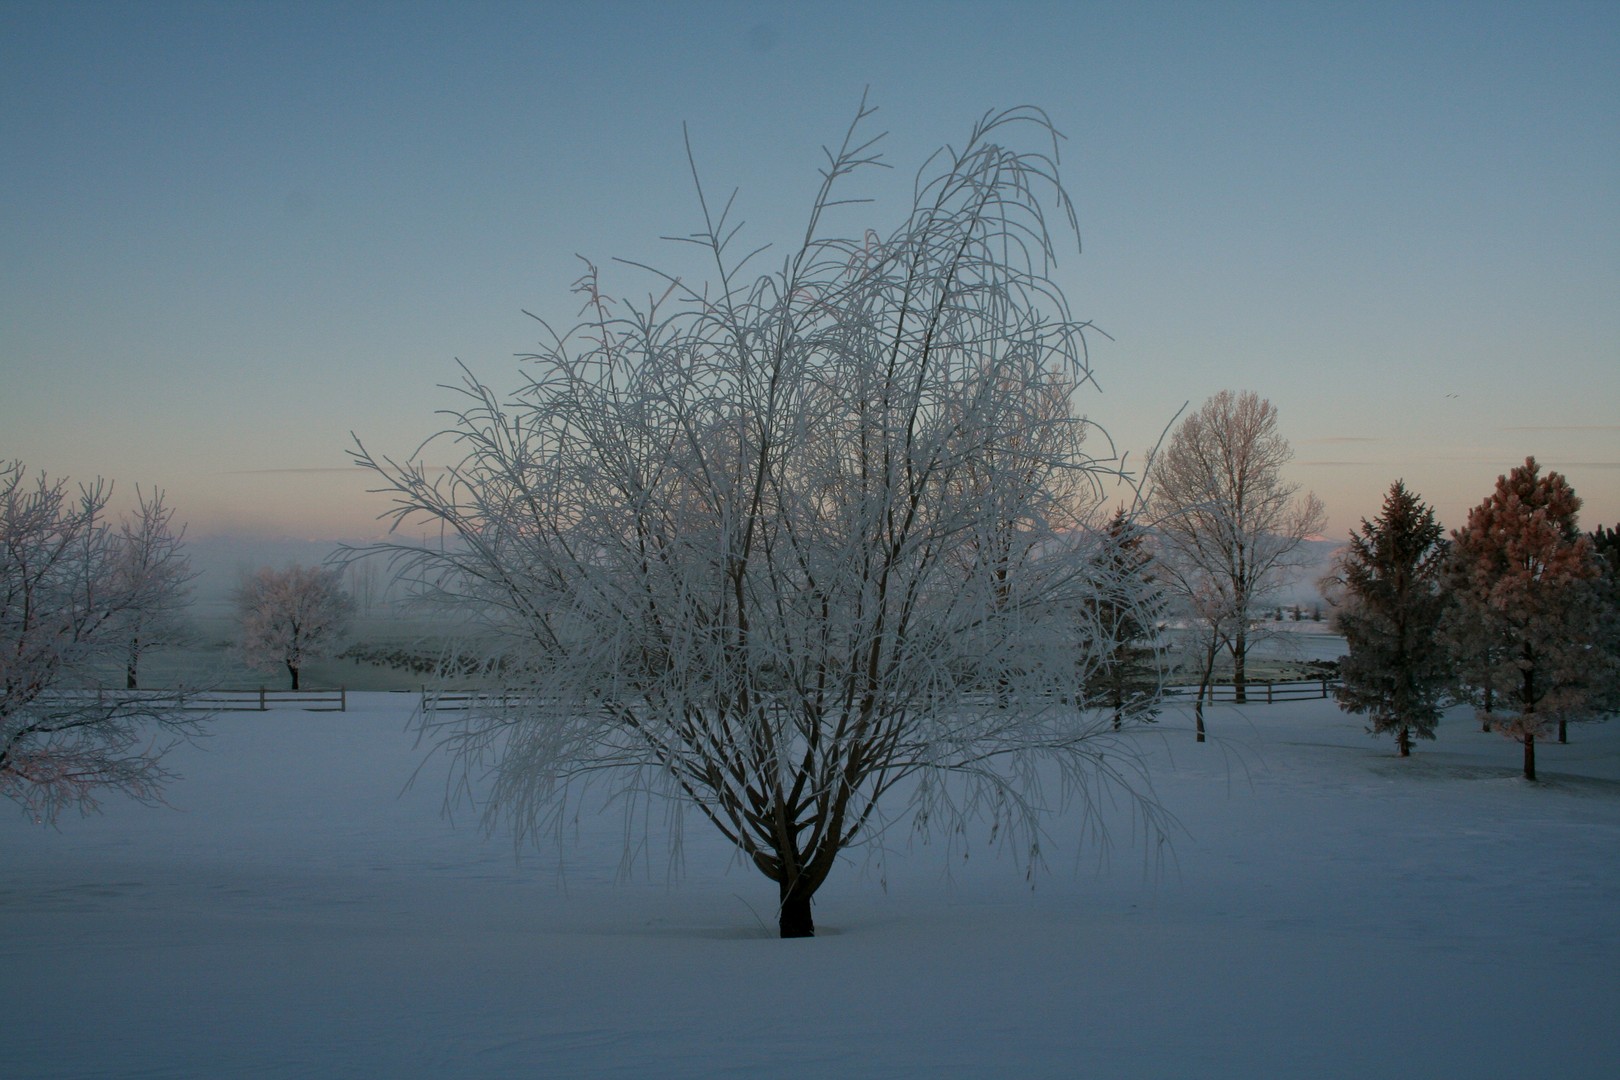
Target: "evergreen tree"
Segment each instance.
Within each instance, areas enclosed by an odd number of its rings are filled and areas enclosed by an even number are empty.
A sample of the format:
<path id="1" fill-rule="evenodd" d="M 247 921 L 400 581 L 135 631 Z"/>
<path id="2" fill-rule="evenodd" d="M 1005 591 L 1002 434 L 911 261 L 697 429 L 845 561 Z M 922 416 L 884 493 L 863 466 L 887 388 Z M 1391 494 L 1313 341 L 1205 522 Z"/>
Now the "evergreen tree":
<path id="1" fill-rule="evenodd" d="M 1469 679 L 1492 690 L 1503 715 L 1494 725 L 1524 746 L 1524 776 L 1535 780 L 1535 743 L 1555 721 L 1560 741 L 1567 741 L 1566 721 L 1591 715 L 1612 683 L 1612 659 L 1597 647 L 1602 632 L 1599 581 L 1604 567 L 1591 542 L 1577 527 L 1578 498 L 1563 476 L 1553 471 L 1542 477 L 1533 457 L 1498 480 L 1493 494 L 1470 512 L 1466 527 L 1453 533 L 1453 553 L 1447 572 L 1455 600 L 1450 617 L 1456 626 L 1456 640 L 1485 646 L 1471 654 Z"/>
<path id="2" fill-rule="evenodd" d="M 1099 660 L 1087 686 L 1088 703 L 1113 710 L 1113 728 L 1120 729 L 1126 719 L 1148 720 L 1156 716 L 1163 673 L 1161 634 L 1166 618 L 1166 597 L 1153 572 L 1154 559 L 1144 542 L 1145 532 L 1120 507 L 1110 521 L 1104 537 L 1106 547 L 1102 556 L 1102 580 L 1110 583 L 1095 602 L 1096 625 L 1102 641 L 1112 643 Z"/>
<path id="3" fill-rule="evenodd" d="M 1589 535 L 1595 551 L 1601 559 L 1603 572 L 1598 584 L 1600 611 L 1599 639 L 1601 647 L 1609 661 L 1610 672 L 1620 668 L 1620 526 L 1606 528 L 1600 526 Z M 1620 711 L 1620 679 L 1612 679 L 1602 700 L 1602 708 L 1608 712 Z"/>
<path id="4" fill-rule="evenodd" d="M 1341 684 L 1334 695 L 1346 711 L 1369 716 L 1372 735 L 1395 732 L 1400 755 L 1409 757 L 1413 737 L 1432 740 L 1451 679 L 1449 660 L 1437 633 L 1445 603 L 1440 586 L 1447 546 L 1432 510 L 1398 480 L 1386 496 L 1380 516 L 1373 522 L 1364 519 L 1337 561 L 1338 579 L 1346 599 L 1337 621 L 1350 651 L 1340 662 Z"/>

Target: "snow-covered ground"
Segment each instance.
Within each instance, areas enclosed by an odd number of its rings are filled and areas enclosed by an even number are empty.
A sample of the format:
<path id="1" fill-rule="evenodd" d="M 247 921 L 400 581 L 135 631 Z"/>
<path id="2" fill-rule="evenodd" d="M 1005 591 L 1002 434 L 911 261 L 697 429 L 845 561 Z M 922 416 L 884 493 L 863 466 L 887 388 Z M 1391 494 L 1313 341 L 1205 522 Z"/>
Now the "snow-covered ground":
<path id="1" fill-rule="evenodd" d="M 1576 726 L 1570 745 L 1541 747 L 1539 785 L 1518 779 L 1518 748 L 1457 713 L 1406 762 L 1327 702 L 1209 710 L 1215 743 L 1195 745 L 1185 718 L 1169 715 L 1142 744 L 1161 800 L 1185 827 L 1158 870 L 1147 870 L 1122 807 L 1110 861 L 1099 867 L 1096 849 L 1057 851 L 1032 890 L 1009 859 L 979 844 L 947 863 L 941 848 L 900 845 L 883 860 L 857 855 L 818 896 L 818 939 L 780 942 L 768 933 L 772 888 L 693 822 L 686 830 L 684 873 L 670 881 L 661 849 L 620 882 L 621 819 L 584 814 L 559 866 L 555 850 L 514 860 L 510 841 L 440 817 L 442 766 L 405 788 L 422 755 L 407 730 L 408 697 L 356 694 L 349 714 L 241 714 L 220 719 L 206 744 L 177 752 L 171 810 L 111 802 L 103 815 L 42 829 L 13 813 L 0 818 L 0 992 L 5 1002 L 0 1074 L 10 1078 L 998 1076 L 1195 1077 L 1613 1077 L 1620 1048 L 1620 724 Z"/>

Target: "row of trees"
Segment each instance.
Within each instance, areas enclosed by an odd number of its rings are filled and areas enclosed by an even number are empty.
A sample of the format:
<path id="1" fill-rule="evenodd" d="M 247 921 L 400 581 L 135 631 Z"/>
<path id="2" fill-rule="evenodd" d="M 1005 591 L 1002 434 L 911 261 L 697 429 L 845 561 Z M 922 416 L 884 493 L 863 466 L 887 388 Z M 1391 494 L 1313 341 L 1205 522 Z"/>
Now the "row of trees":
<path id="1" fill-rule="evenodd" d="M 1498 729 L 1523 744 L 1523 775 L 1535 779 L 1535 743 L 1556 731 L 1559 742 L 1567 739 L 1567 723 L 1620 708 L 1620 560 L 1613 528 L 1583 536 L 1578 527 L 1579 499 L 1560 473 L 1544 474 L 1533 458 L 1499 478 L 1492 494 L 1470 512 L 1466 524 L 1447 539 L 1432 510 L 1399 481 L 1392 487 L 1376 520 L 1362 522 L 1326 584 L 1338 603 L 1335 621 L 1349 644 L 1337 698 L 1346 709 L 1369 716 L 1374 733 L 1394 732 L 1401 756 L 1409 755 L 1414 737 L 1432 739 L 1441 711 L 1455 700 L 1472 701 L 1485 729 Z"/>
<path id="2" fill-rule="evenodd" d="M 660 293 L 639 304 L 610 297 L 591 266 L 578 284 L 584 314 L 576 327 L 547 335 L 516 395 L 498 393 L 467 372 L 442 442 L 457 448 L 448 468 L 355 453 L 394 498 L 396 523 L 436 525 L 441 545 L 378 545 L 397 572 L 471 622 L 510 689 L 499 707 L 423 718 L 468 775 L 490 776 L 485 823 L 509 820 L 521 836 L 564 825 L 573 800 L 603 781 L 632 813 L 654 795 L 690 806 L 776 887 L 781 935 L 813 935 L 812 900 L 844 852 L 905 818 L 917 833 L 959 840 L 975 820 L 1034 869 L 1043 849 L 1043 815 L 1070 798 L 1095 807 L 1110 784 L 1131 795 L 1151 840 L 1164 837 L 1165 818 L 1134 780 L 1122 737 L 1156 711 L 1168 595 L 1179 594 L 1192 614 L 1206 684 L 1220 650 L 1230 654 L 1241 698 L 1257 613 L 1323 521 L 1321 504 L 1280 479 L 1291 450 L 1276 432 L 1276 409 L 1255 394 L 1221 393 L 1185 421 L 1148 468 L 1147 514 L 1105 511 L 1108 489 L 1125 477 L 1103 433 L 1077 412 L 1077 394 L 1090 380 L 1085 335 L 1054 278 L 1055 234 L 1074 230 L 1073 211 L 1057 176 L 1057 134 L 1037 109 L 986 115 L 959 148 L 944 148 L 918 170 L 910 205 L 889 230 L 834 228 L 851 177 L 879 164 L 864 104 L 839 148 L 830 150 L 801 240 L 768 274 L 748 272 L 728 203 L 716 213 L 698 188 L 703 227 L 690 240 L 712 265 L 713 285 L 660 274 Z M 89 708 L 88 666 L 55 658 L 15 704 L 0 700 L 0 783 L 53 807 L 118 774 L 61 773 L 63 739 L 98 732 L 94 722 L 51 728 L 52 710 Z M 151 641 L 127 615 L 102 615 L 115 542 L 96 493 L 76 518 L 41 478 L 45 547 L 65 551 L 33 610 L 52 612 L 85 640 Z M 238 591 L 246 652 L 284 664 L 292 680 L 350 608 L 331 574 L 260 572 Z M 151 745 L 129 757 L 125 789 L 149 797 L 162 777 Z M 178 715 L 146 704 L 151 722 L 184 732 Z M 37 558 L 5 566 L 26 587 Z"/>
<path id="3" fill-rule="evenodd" d="M 172 638 L 193 576 L 182 549 L 182 535 L 161 492 L 137 493 L 137 508 L 119 522 L 108 513 L 111 485 L 101 481 L 71 491 L 66 481 L 30 477 L 21 461 L 0 465 L 0 792 L 43 820 L 52 818 L 64 806 L 96 807 L 99 792 L 112 788 L 144 802 L 156 801 L 168 774 L 160 762 L 164 751 L 196 728 L 183 712 L 184 691 L 158 699 L 147 694 L 101 692 L 106 671 L 122 671 L 130 691 L 138 685 L 140 659 L 147 650 Z"/>
<path id="4" fill-rule="evenodd" d="M 108 510 L 113 486 L 102 480 L 73 489 L 66 480 L 30 475 L 20 461 L 0 464 L 0 792 L 41 820 L 51 820 L 66 806 L 95 809 L 103 792 L 118 791 L 147 803 L 159 801 L 169 774 L 160 759 L 177 742 L 195 733 L 206 716 L 186 711 L 196 688 L 141 692 L 141 662 L 150 651 L 190 641 L 185 616 L 196 575 L 184 548 L 184 532 L 161 491 L 136 492 L 136 507 L 120 517 Z M 292 567 L 285 570 L 262 570 L 244 582 L 236 595 L 241 618 L 240 657 L 251 666 L 285 664 L 296 690 L 303 659 L 324 653 L 341 630 L 350 606 L 336 571 Z M 124 683 L 122 692 L 107 687 L 114 676 Z"/>

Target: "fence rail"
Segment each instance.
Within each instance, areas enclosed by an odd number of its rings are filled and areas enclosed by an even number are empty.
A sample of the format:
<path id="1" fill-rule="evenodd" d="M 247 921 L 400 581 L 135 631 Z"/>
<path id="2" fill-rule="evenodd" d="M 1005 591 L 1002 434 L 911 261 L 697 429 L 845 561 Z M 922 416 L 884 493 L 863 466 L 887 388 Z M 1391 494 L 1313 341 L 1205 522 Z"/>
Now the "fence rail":
<path id="1" fill-rule="evenodd" d="M 515 708 L 534 703 L 532 694 L 479 691 L 439 691 L 425 688 L 420 692 L 423 711 L 464 711 L 487 708 Z M 1269 704 L 1289 701 L 1327 699 L 1339 682 L 1335 677 L 1304 680 L 1260 681 L 1251 680 L 1246 683 L 1246 704 Z M 1236 687 L 1230 683 L 1210 684 L 1205 691 L 1205 700 L 1212 703 L 1237 701 Z M 1191 701 L 1199 695 L 1197 686 L 1177 686 L 1163 687 L 1163 698 L 1169 701 Z"/>
<path id="2" fill-rule="evenodd" d="M 513 708 L 532 701 L 530 694 L 469 691 L 439 691 L 424 688 L 421 693 L 421 703 L 424 711 L 467 711 L 479 708 Z"/>
<path id="3" fill-rule="evenodd" d="M 347 698 L 346 688 L 324 689 L 276 690 L 260 687 L 252 689 L 210 689 L 185 692 L 167 688 L 144 690 L 107 689 L 75 692 L 92 696 L 97 699 L 140 700 L 157 707 L 166 707 L 192 711 L 227 712 L 232 711 L 267 711 L 283 707 L 301 708 L 305 711 L 333 711 L 346 712 Z"/>
<path id="4" fill-rule="evenodd" d="M 1268 704 L 1287 701 L 1325 699 L 1330 696 L 1333 688 L 1339 684 L 1339 680 L 1330 677 L 1310 680 L 1266 681 L 1248 681 L 1245 686 L 1247 704 Z M 1237 687 L 1230 683 L 1210 684 L 1205 691 L 1205 699 L 1212 703 L 1237 701 Z M 1164 689 L 1164 698 L 1172 700 L 1195 700 L 1198 695 L 1198 686 L 1170 686 Z"/>
<path id="5" fill-rule="evenodd" d="M 272 690 L 261 687 L 253 690 L 215 690 L 198 693 L 187 707 L 217 711 L 268 711 L 273 708 L 288 706 L 301 708 L 305 711 L 333 711 L 346 712 L 346 688 L 326 689 Z"/>

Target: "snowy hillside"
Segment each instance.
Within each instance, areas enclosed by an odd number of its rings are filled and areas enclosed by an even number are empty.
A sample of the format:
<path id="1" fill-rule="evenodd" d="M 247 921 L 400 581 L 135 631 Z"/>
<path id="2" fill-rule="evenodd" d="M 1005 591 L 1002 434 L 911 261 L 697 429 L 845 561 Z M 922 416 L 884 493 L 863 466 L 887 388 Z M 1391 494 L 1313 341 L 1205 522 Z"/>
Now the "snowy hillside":
<path id="1" fill-rule="evenodd" d="M 1109 859 L 1072 848 L 1077 822 L 1064 822 L 1035 888 L 982 840 L 946 865 L 943 849 L 893 841 L 889 854 L 841 866 L 817 898 L 818 939 L 783 942 L 769 930 L 773 889 L 694 821 L 686 827 L 684 873 L 670 879 L 660 840 L 620 882 L 621 819 L 584 813 L 563 847 L 514 860 L 510 841 L 440 817 L 442 766 L 406 787 L 422 756 L 406 729 L 410 697 L 361 693 L 349 714 L 277 712 L 226 717 L 202 746 L 177 752 L 173 810 L 109 803 L 104 815 L 41 829 L 13 812 L 0 819 L 0 991 L 8 1005 L 0 1073 L 10 1078 L 263 1077 L 938 1077 L 1604 1077 L 1620 1058 L 1620 724 L 1575 727 L 1570 745 L 1542 747 L 1542 784 L 1519 780 L 1516 746 L 1455 714 L 1405 762 L 1327 702 L 1210 710 L 1214 744 L 1194 745 L 1185 719 L 1170 715 L 1142 745 L 1161 800 L 1185 827 L 1173 850 L 1143 856 L 1122 807 Z"/>

